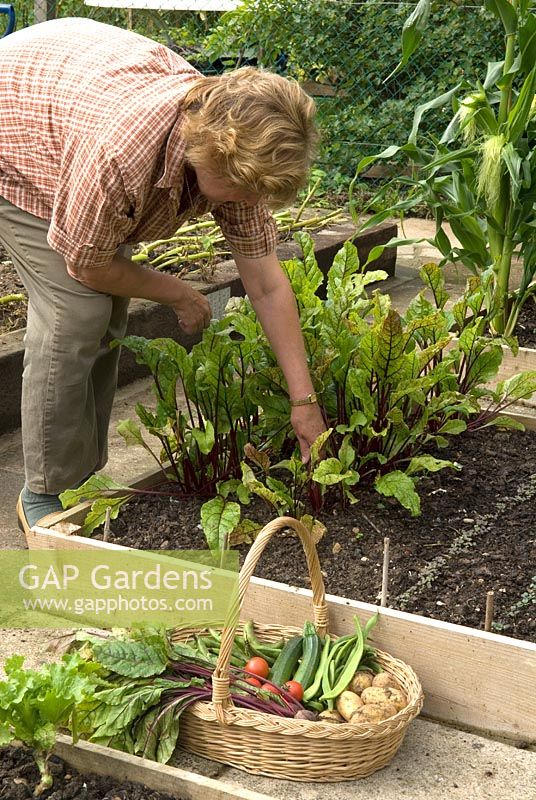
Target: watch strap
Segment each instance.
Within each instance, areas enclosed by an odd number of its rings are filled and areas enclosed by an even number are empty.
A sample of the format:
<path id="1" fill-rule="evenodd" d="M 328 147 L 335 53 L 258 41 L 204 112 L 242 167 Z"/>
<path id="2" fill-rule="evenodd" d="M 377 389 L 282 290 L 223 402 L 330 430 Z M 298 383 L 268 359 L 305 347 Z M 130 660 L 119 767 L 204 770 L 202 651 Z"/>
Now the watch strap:
<path id="1" fill-rule="evenodd" d="M 297 407 L 312 404 L 318 403 L 316 392 L 312 392 L 304 398 L 296 400 L 290 399 L 290 407 Z"/>

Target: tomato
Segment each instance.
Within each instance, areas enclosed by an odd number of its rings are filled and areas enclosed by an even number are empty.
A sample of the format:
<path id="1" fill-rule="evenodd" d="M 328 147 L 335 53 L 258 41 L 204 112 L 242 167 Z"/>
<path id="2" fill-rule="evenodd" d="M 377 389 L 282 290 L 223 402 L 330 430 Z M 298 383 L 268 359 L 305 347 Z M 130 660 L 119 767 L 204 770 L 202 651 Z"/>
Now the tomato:
<path id="1" fill-rule="evenodd" d="M 289 693 L 293 697 L 300 702 L 303 698 L 304 691 L 302 686 L 298 681 L 290 680 L 284 684 L 283 689 Z"/>
<path id="2" fill-rule="evenodd" d="M 261 678 L 267 678 L 270 671 L 270 668 L 268 663 L 264 658 L 260 657 L 252 657 L 246 664 L 244 668 L 246 672 L 251 673 Z"/>
<path id="3" fill-rule="evenodd" d="M 262 681 L 255 677 L 247 677 L 244 681 L 251 685 L 257 687 L 262 687 Z"/>
<path id="4" fill-rule="evenodd" d="M 264 683 L 261 687 L 262 690 L 269 692 L 276 695 L 281 695 L 281 690 L 277 688 L 277 687 L 273 685 L 268 683 Z"/>

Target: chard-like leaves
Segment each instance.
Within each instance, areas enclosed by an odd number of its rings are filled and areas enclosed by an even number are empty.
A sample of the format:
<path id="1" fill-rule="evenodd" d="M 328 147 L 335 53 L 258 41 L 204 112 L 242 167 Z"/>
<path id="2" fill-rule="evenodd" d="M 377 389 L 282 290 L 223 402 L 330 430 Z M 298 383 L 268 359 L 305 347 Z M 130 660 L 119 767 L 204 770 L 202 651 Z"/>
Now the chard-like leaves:
<path id="1" fill-rule="evenodd" d="M 158 707 L 150 709 L 138 722 L 135 729 L 136 737 L 133 748 L 133 753 L 164 764 L 169 761 L 175 750 L 178 741 L 180 720 L 175 704 L 170 703 L 162 709 Z"/>
<path id="2" fill-rule="evenodd" d="M 131 498 L 133 493 L 129 487 L 119 483 L 104 475 L 93 475 L 83 484 L 79 488 L 67 490 L 60 494 L 59 498 L 65 508 L 71 507 L 86 500 L 93 501 L 90 509 L 85 518 L 81 531 L 81 535 L 89 535 L 98 527 L 104 524 L 108 513 L 110 514 L 110 519 L 116 519 L 122 506 Z"/>
<path id="3" fill-rule="evenodd" d="M 60 499 L 64 508 L 69 508 L 85 500 L 93 500 L 108 495 L 111 499 L 114 493 L 123 492 L 128 492 L 131 488 L 103 475 L 93 475 L 78 488 L 67 490 L 60 494 Z"/>
<path id="4" fill-rule="evenodd" d="M 166 667 L 167 657 L 165 647 L 157 642 L 150 643 L 144 639 L 123 641 L 111 639 L 93 645 L 93 649 L 97 659 L 103 666 L 119 675 L 135 678 L 156 676 L 161 674 Z"/>
<path id="5" fill-rule="evenodd" d="M 238 503 L 230 501 L 219 495 L 203 504 L 201 511 L 201 524 L 208 545 L 212 553 L 228 549 L 231 535 L 234 530 L 240 521 L 241 509 Z"/>
<path id="6" fill-rule="evenodd" d="M 448 460 L 440 459 L 427 455 L 421 455 L 412 458 L 406 471 L 406 474 L 410 476 L 417 474 L 420 472 L 437 472 L 446 468 L 461 469 L 460 465 L 455 462 Z"/>
<path id="7" fill-rule="evenodd" d="M 333 485 L 344 482 L 348 485 L 356 484 L 359 480 L 359 476 L 354 470 L 345 470 L 339 459 L 335 458 L 328 458 L 324 460 L 314 469 L 312 477 L 315 482 L 325 486 Z"/>
<path id="8" fill-rule="evenodd" d="M 375 482 L 375 489 L 382 495 L 389 497 L 393 497 L 405 508 L 409 510 L 412 516 L 418 516 L 420 513 L 420 499 L 415 489 L 415 485 L 412 478 L 400 470 L 395 470 L 377 478 Z"/>

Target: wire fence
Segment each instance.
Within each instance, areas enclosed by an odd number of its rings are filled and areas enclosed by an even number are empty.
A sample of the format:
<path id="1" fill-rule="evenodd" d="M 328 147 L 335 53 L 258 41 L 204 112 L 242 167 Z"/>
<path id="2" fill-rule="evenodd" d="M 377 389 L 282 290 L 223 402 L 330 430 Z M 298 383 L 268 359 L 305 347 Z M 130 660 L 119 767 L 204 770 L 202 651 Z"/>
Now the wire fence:
<path id="1" fill-rule="evenodd" d="M 433 5 L 429 29 L 411 63 L 390 80 L 385 80 L 399 61 L 402 25 L 417 1 L 373 0 L 184 0 L 88 0 L 92 6 L 81 0 L 14 0 L 18 28 L 58 16 L 84 16 L 134 30 L 174 48 L 205 73 L 217 72 L 247 64 L 259 65 L 297 78 L 316 99 L 323 136 L 321 162 L 336 181 L 353 174 L 358 160 L 391 144 L 402 144 L 409 132 L 415 107 L 467 78 L 473 82 L 475 75 L 483 79 L 487 62 L 500 59 L 503 48 L 502 30 L 484 8 L 484 3 L 461 4 L 458 0 L 440 0 Z M 438 133 L 443 123 L 440 112 L 426 122 L 425 132 Z"/>

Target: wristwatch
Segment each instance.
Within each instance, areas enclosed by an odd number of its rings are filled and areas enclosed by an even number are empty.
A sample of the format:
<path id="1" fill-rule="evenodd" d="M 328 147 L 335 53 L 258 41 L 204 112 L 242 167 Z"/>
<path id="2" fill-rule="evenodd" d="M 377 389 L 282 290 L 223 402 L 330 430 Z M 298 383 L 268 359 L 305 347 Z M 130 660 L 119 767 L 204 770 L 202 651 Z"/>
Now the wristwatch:
<path id="1" fill-rule="evenodd" d="M 295 407 L 318 403 L 317 402 L 317 396 L 316 392 L 309 393 L 305 398 L 297 400 L 290 399 L 290 406 Z"/>

